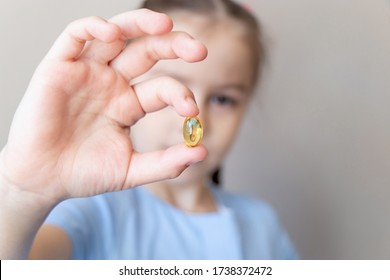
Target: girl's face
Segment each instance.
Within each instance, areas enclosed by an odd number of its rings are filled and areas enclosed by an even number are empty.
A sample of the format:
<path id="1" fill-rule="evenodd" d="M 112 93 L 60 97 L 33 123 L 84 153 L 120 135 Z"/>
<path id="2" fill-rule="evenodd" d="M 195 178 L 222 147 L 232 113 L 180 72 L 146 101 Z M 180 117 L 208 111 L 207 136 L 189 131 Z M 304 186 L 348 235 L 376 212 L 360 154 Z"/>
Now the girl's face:
<path id="1" fill-rule="evenodd" d="M 250 53 L 246 42 L 241 39 L 238 24 L 230 21 L 222 22 L 204 31 L 201 24 L 196 24 L 197 20 L 178 20 L 174 20 L 176 30 L 184 30 L 204 43 L 208 49 L 208 57 L 202 62 L 191 64 L 178 60 L 161 61 L 149 72 L 142 78 L 149 78 L 159 76 L 170 76 L 181 82 L 192 90 L 200 111 L 199 116 L 203 124 L 204 134 L 202 142 L 208 149 L 208 157 L 202 162 L 191 166 L 176 179 L 170 180 L 172 184 L 195 183 L 207 179 L 220 165 L 237 133 L 242 118 L 250 98 L 253 85 Z M 137 151 L 142 152 L 164 149 L 174 144 L 183 143 L 182 129 L 184 118 L 180 117 L 172 108 L 167 108 L 158 112 L 146 115 L 132 130 L 132 136 L 134 145 Z"/>

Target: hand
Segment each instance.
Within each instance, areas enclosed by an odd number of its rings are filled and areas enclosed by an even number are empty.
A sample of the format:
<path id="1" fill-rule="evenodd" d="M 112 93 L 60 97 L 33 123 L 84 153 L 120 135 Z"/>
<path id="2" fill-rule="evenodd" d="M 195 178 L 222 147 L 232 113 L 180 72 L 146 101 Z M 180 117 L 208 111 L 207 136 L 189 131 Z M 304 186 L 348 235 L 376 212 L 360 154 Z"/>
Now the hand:
<path id="1" fill-rule="evenodd" d="M 168 105 L 172 105 L 180 116 L 194 116 L 198 114 L 198 109 L 189 90 L 175 80 L 168 78 L 160 78 L 146 81 L 130 86 L 132 80 L 150 69 L 158 60 L 181 58 L 191 63 L 206 58 L 207 52 L 205 47 L 185 33 L 171 32 L 172 22 L 166 15 L 144 10 L 137 10 L 118 15 L 108 21 L 95 17 L 85 18 L 71 23 L 60 36 L 35 72 L 27 91 L 15 115 L 11 128 L 8 143 L 0 155 L 0 175 L 11 185 L 21 191 L 59 201 L 69 197 L 89 196 L 111 191 L 119 190 L 153 181 L 176 177 L 191 163 L 203 160 L 207 153 L 204 146 L 188 148 L 183 144 L 170 147 L 166 150 L 143 154 L 134 151 L 129 135 L 132 126 L 147 113 L 159 110 Z M 128 39 L 134 39 L 125 47 Z"/>

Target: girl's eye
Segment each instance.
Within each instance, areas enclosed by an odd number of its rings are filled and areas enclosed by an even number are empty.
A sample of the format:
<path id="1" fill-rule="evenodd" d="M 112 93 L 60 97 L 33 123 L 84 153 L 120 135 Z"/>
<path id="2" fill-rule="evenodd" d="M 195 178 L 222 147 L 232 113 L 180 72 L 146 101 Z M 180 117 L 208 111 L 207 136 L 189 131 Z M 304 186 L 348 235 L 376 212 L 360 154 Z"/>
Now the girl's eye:
<path id="1" fill-rule="evenodd" d="M 214 95 L 216 96 L 212 96 L 210 102 L 217 105 L 224 106 L 233 107 L 237 105 L 238 102 L 234 99 L 230 97 L 223 95 Z"/>

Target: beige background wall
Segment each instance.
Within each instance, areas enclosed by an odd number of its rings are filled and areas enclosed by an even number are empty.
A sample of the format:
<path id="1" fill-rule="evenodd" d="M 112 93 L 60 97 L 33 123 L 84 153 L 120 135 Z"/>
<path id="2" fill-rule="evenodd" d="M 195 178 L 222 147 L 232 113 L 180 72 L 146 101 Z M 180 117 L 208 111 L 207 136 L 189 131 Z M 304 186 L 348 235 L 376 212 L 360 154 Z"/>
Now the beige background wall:
<path id="1" fill-rule="evenodd" d="M 390 259 L 390 26 L 390 6 L 387 0 L 271 0 L 247 1 L 254 11 L 262 19 L 269 48 L 269 60 L 265 77 L 245 122 L 237 143 L 228 158 L 224 173 L 224 180 L 227 188 L 252 194 L 267 201 L 274 206 L 300 252 L 303 259 Z M 10 122 L 34 69 L 58 34 L 70 20 L 89 15 L 108 17 L 137 6 L 139 1 L 68 0 L 64 1 L 57 0 L 45 1 L 0 0 L 0 113 L 0 147 L 5 144 Z"/>

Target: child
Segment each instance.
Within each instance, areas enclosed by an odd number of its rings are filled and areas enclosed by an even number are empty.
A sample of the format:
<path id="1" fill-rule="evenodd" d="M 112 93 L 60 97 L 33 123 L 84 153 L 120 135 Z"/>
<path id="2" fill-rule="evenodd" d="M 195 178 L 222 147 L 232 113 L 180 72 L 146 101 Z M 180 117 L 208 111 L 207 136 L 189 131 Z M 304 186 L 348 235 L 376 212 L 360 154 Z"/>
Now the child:
<path id="1" fill-rule="evenodd" d="M 151 0 L 144 3 L 145 8 L 165 13 L 171 18 L 146 10 L 137 10 L 114 17 L 108 23 L 98 18 L 87 18 L 72 23 L 59 38 L 36 71 L 28 90 L 15 116 L 7 145 L 2 151 L 0 160 L 1 212 L 1 258 L 22 258 L 27 256 L 34 238 L 34 243 L 29 254 L 31 258 L 120 259 L 289 259 L 297 257 L 294 249 L 272 210 L 264 203 L 250 198 L 234 195 L 213 187 L 209 179 L 220 166 L 239 128 L 242 117 L 250 101 L 263 57 L 263 53 L 256 21 L 247 11 L 229 0 L 163 1 Z M 204 125 L 204 137 L 201 144 L 193 148 L 185 147 L 182 136 L 183 119 L 177 116 L 199 116 Z M 175 30 L 184 30 L 205 44 L 208 54 L 204 46 L 183 32 L 170 32 L 172 26 L 171 17 L 175 24 Z M 188 62 L 202 61 L 194 64 L 188 64 L 180 60 L 161 61 L 152 68 L 159 59 L 181 58 Z M 93 197 L 69 199 L 56 206 L 63 199 L 84 196 Z M 161 109 L 170 104 L 175 110 Z M 124 44 L 127 39 L 132 39 L 124 49 Z M 38 230 L 46 218 L 46 223 Z"/>

